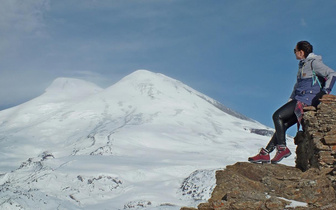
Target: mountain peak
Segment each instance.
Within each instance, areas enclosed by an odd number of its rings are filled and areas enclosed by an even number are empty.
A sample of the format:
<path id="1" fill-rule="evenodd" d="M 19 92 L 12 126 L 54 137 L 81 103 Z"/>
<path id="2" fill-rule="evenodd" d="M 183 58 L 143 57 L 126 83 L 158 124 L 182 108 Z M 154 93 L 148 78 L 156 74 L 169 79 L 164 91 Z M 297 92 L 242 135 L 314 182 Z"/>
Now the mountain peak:
<path id="1" fill-rule="evenodd" d="M 131 76 L 140 76 L 138 75 L 143 76 L 152 76 L 156 74 L 157 74 L 159 73 L 155 73 L 151 71 L 143 69 L 140 69 L 135 71 L 132 73 L 128 75 Z"/>
<path id="2" fill-rule="evenodd" d="M 137 70 L 123 78 L 121 81 L 131 81 L 134 83 L 146 81 L 151 81 L 160 78 L 170 78 L 162 74 L 149 71 L 150 70 Z M 173 80 L 172 78 L 169 79 Z"/>
<path id="3" fill-rule="evenodd" d="M 97 93 L 103 90 L 103 89 L 93 83 L 79 79 L 71 78 L 60 77 L 60 78 L 55 79 L 48 88 L 46 88 L 44 96 L 50 96 L 55 100 L 62 100 L 60 101 L 71 99 L 76 99 L 86 97 Z"/>
<path id="4" fill-rule="evenodd" d="M 127 95 L 132 95 L 133 98 L 137 96 L 146 96 L 152 99 L 160 99 L 164 101 L 168 99 L 171 101 L 179 101 L 180 105 L 183 101 L 184 102 L 192 104 L 195 103 L 197 104 L 201 102 L 196 99 L 201 99 L 201 101 L 205 101 L 218 109 L 230 115 L 243 120 L 251 121 L 255 121 L 231 109 L 226 107 L 219 102 L 213 99 L 194 89 L 180 81 L 172 78 L 160 73 L 156 73 L 146 70 L 138 70 L 126 76 L 115 84 L 108 88 L 106 92 L 117 92 L 125 97 Z M 152 101 L 150 105 L 153 105 Z"/>
<path id="5" fill-rule="evenodd" d="M 62 77 L 55 79 L 52 83 L 46 90 L 46 92 L 65 92 L 82 91 L 97 92 L 101 90 L 101 88 L 93 83 L 78 79 L 73 78 L 69 78 Z"/>

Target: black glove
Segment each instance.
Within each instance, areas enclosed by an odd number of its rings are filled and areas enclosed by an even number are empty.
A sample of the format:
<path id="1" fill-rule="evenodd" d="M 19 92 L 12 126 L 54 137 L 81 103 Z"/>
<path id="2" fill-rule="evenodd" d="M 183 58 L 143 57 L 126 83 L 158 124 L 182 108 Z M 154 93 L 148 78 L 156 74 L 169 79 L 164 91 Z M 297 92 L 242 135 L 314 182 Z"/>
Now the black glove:
<path id="1" fill-rule="evenodd" d="M 322 90 L 317 94 L 316 95 L 312 101 L 312 106 L 316 106 L 315 107 L 320 103 L 319 99 L 321 99 L 323 95 L 328 94 L 324 91 Z"/>

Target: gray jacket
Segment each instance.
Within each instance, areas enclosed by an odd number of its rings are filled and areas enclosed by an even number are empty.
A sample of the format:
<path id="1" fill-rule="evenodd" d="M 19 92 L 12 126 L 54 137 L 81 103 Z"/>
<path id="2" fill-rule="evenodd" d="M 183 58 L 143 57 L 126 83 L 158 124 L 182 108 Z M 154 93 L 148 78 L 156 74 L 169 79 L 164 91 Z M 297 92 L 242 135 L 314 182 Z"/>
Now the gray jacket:
<path id="1" fill-rule="evenodd" d="M 323 91 L 330 92 L 336 80 L 336 72 L 327 66 L 322 62 L 322 57 L 311 52 L 307 57 L 307 58 L 299 62 L 299 68 L 297 76 L 297 81 L 295 85 L 292 93 L 290 97 L 291 99 L 295 99 L 304 103 L 307 105 L 312 105 L 312 101 L 315 97 L 321 90 L 319 83 L 315 80 L 314 71 L 316 75 L 324 77 L 326 80 L 324 88 L 323 86 Z"/>

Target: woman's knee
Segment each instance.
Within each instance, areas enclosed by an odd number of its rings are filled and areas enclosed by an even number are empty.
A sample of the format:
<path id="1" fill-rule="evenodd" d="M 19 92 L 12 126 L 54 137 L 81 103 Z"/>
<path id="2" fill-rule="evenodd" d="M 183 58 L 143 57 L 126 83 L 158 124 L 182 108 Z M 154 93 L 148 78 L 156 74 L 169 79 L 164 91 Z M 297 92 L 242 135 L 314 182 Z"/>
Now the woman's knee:
<path id="1" fill-rule="evenodd" d="M 272 116 L 272 118 L 274 122 L 279 121 L 281 117 L 279 111 L 278 110 L 275 112 L 274 113 Z"/>
<path id="2" fill-rule="evenodd" d="M 278 121 L 285 120 L 291 118 L 294 114 L 295 116 L 294 112 L 296 105 L 296 100 L 292 100 L 284 105 L 274 112 L 273 117 L 272 115 L 273 121 Z"/>

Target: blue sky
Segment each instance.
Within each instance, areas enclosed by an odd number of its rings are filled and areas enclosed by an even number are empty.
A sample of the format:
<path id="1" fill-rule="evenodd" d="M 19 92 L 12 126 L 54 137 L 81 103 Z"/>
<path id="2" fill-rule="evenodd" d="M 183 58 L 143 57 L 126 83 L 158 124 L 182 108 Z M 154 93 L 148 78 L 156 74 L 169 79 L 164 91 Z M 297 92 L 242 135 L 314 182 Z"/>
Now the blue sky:
<path id="1" fill-rule="evenodd" d="M 0 17 L 0 109 L 7 108 L 24 102 L 40 95 L 56 77 L 72 77 L 91 81 L 102 87 L 108 87 L 139 68 L 161 73 L 181 81 L 195 89 L 219 101 L 228 107 L 273 128 L 271 116 L 275 110 L 287 101 L 295 82 L 298 62 L 293 53 L 294 45 L 301 40 L 308 40 L 313 44 L 315 54 L 322 55 L 325 64 L 336 70 L 335 48 L 336 26 L 336 1 L 332 0 L 315 1 L 303 0 L 176 0 L 7 0 L 1 0 Z"/>

